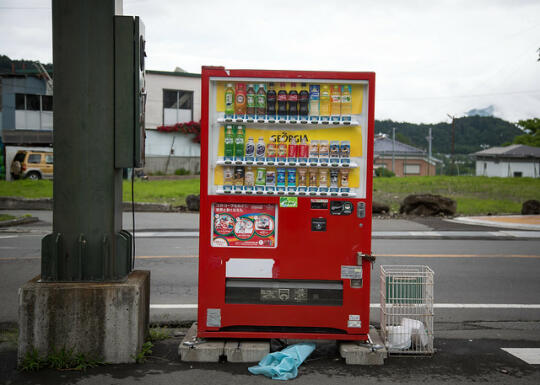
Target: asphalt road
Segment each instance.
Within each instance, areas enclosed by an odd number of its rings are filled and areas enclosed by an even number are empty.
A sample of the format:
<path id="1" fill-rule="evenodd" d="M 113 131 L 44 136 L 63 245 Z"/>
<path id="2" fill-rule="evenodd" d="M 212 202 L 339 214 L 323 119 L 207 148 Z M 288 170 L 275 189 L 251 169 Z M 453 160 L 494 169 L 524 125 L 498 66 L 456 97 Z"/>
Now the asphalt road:
<path id="1" fill-rule="evenodd" d="M 383 239 L 374 241 L 373 250 L 377 260 L 372 271 L 371 303 L 379 303 L 379 265 L 384 264 L 426 264 L 435 271 L 435 302 L 445 304 L 539 304 L 540 282 L 538 275 L 540 268 L 540 249 L 538 240 L 495 240 L 491 241 L 473 240 L 395 240 Z M 197 304 L 198 238 L 140 238 L 136 245 L 136 268 L 151 270 L 151 304 Z M 17 289 L 40 271 L 40 248 L 41 234 L 15 234 L 1 233 L 0 238 L 0 302 L 3 306 L 0 316 L 0 322 L 15 322 L 17 315 Z M 436 310 L 436 322 L 443 322 L 520 320 L 525 321 L 540 320 L 540 309 L 492 309 L 488 308 L 450 309 L 441 308 Z M 194 320 L 196 315 L 195 309 L 152 309 L 152 320 L 159 321 Z M 372 311 L 372 322 L 378 322 L 378 312 Z"/>

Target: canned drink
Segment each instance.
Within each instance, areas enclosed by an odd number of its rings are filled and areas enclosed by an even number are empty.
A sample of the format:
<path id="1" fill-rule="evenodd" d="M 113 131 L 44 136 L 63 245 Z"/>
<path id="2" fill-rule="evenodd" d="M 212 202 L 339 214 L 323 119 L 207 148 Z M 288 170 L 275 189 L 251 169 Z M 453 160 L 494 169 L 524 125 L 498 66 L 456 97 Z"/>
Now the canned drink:
<path id="1" fill-rule="evenodd" d="M 333 188 L 338 188 L 339 184 L 339 170 L 335 168 L 331 168 L 333 169 L 330 169 L 330 187 Z"/>
<path id="2" fill-rule="evenodd" d="M 304 136 L 301 140 L 300 144 L 297 144 L 297 156 L 300 158 L 308 158 L 309 154 L 309 145 L 307 144 L 307 140 Z"/>
<path id="3" fill-rule="evenodd" d="M 310 168 L 309 171 L 309 186 L 312 187 L 317 187 L 318 185 L 318 170 L 315 168 Z"/>
<path id="4" fill-rule="evenodd" d="M 244 179 L 244 182 L 245 186 L 254 186 L 255 178 L 255 174 L 253 168 L 254 167 L 246 167 Z"/>
<path id="5" fill-rule="evenodd" d="M 287 171 L 287 185 L 291 187 L 295 187 L 296 185 L 296 169 L 294 168 L 288 168 Z"/>
<path id="6" fill-rule="evenodd" d="M 328 187 L 328 178 L 329 170 L 326 168 L 322 168 L 320 169 L 319 170 L 319 187 Z"/>
<path id="7" fill-rule="evenodd" d="M 266 153 L 267 157 L 272 157 L 270 158 L 276 157 L 277 148 L 276 144 L 276 140 L 275 137 L 271 137 L 269 142 L 266 148 Z"/>
<path id="8" fill-rule="evenodd" d="M 349 158 L 350 156 L 350 141 L 341 141 L 340 150 L 340 157 L 343 158 Z"/>
<path id="9" fill-rule="evenodd" d="M 277 186 L 285 186 L 286 184 L 286 169 L 284 168 L 277 168 L 277 177 L 276 182 L 277 180 Z"/>
<path id="10" fill-rule="evenodd" d="M 314 158 L 318 158 L 319 154 L 319 141 L 317 140 L 312 140 L 309 145 L 309 157 Z"/>
<path id="11" fill-rule="evenodd" d="M 234 185 L 239 186 L 243 186 L 244 184 L 244 176 L 245 172 L 244 171 L 244 167 L 240 166 L 236 166 L 234 169 L 234 178 L 233 176 Z"/>
<path id="12" fill-rule="evenodd" d="M 284 138 L 282 138 L 281 137 L 280 142 L 277 147 L 277 157 L 283 158 L 287 157 L 287 143 L 286 143 Z"/>
<path id="13" fill-rule="evenodd" d="M 343 187 L 349 187 L 349 171 L 351 171 L 347 168 L 344 168 L 340 169 L 340 186 Z"/>
<path id="14" fill-rule="evenodd" d="M 255 185 L 260 186 L 264 186 L 266 183 L 266 169 L 264 168 L 257 168 L 256 176 L 255 181 Z"/>
<path id="15" fill-rule="evenodd" d="M 323 158 L 329 156 L 329 144 L 328 140 L 321 140 L 319 144 L 319 157 Z"/>
<path id="16" fill-rule="evenodd" d="M 302 186 L 307 187 L 307 169 L 305 168 L 299 168 L 298 171 L 298 186 Z"/>
<path id="17" fill-rule="evenodd" d="M 276 170 L 274 169 L 269 169 L 267 170 L 266 171 L 266 186 L 275 186 L 276 184 Z"/>
<path id="18" fill-rule="evenodd" d="M 224 168 L 223 166 L 223 175 L 224 185 L 231 185 L 233 184 L 233 180 L 234 172 L 233 167 L 229 166 L 225 166 Z"/>
<path id="19" fill-rule="evenodd" d="M 340 142 L 338 141 L 331 141 L 330 144 L 329 150 L 329 154 L 330 158 L 339 158 L 340 156 Z"/>

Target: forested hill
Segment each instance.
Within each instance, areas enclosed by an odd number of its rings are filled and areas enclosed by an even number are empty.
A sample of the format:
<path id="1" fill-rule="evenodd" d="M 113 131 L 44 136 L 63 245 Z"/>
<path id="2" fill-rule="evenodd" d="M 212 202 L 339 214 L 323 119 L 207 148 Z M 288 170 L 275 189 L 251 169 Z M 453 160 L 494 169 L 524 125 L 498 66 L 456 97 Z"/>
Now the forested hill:
<path id="1" fill-rule="evenodd" d="M 491 147 L 496 146 L 511 142 L 515 136 L 522 134 L 523 132 L 513 124 L 504 120 L 493 117 L 470 116 L 459 118 L 455 120 L 455 153 L 467 154 L 482 150 L 481 145 L 486 144 Z M 428 143 L 426 138 L 428 135 L 428 128 L 432 126 L 432 153 L 451 153 L 452 123 L 418 124 L 403 122 L 394 122 L 390 120 L 379 121 L 375 120 L 375 133 L 385 133 L 392 137 L 392 127 L 396 127 L 396 140 L 424 149 L 428 149 Z"/>

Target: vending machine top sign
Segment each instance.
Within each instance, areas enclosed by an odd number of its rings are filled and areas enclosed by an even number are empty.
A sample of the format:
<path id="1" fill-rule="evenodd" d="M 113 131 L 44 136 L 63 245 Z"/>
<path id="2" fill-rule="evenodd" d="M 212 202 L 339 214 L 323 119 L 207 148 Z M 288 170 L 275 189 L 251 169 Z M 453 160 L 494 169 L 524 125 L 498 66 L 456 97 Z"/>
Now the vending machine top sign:
<path id="1" fill-rule="evenodd" d="M 291 337 L 330 338 L 341 335 L 340 339 L 366 339 L 369 323 L 369 262 L 361 256 L 371 255 L 371 208 L 375 74 L 370 72 L 330 72 L 243 70 L 228 70 L 222 67 L 203 67 L 202 76 L 200 259 L 199 268 L 199 320 L 199 336 L 211 337 L 266 338 L 279 329 Z M 257 311 L 266 314 L 264 318 L 256 317 Z"/>

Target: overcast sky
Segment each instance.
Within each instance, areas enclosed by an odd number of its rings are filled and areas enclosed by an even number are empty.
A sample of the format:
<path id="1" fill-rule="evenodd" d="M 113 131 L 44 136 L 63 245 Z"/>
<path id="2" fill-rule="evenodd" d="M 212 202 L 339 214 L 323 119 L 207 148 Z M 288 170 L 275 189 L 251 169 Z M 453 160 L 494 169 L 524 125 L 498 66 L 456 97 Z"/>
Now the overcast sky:
<path id="1" fill-rule="evenodd" d="M 458 116 L 473 108 L 495 107 L 495 115 L 511 121 L 540 116 L 540 64 L 537 50 L 540 46 L 540 0 L 471 0 L 467 1 L 421 0 L 341 0 L 312 1 L 160 0 L 124 0 L 124 15 L 140 15 L 146 26 L 148 69 L 173 71 L 177 66 L 189 72 L 200 73 L 200 65 L 221 65 L 231 68 L 368 71 L 376 71 L 376 118 L 429 123 L 448 121 L 447 113 Z M 14 59 L 37 59 L 43 62 L 52 61 L 51 4 L 45 0 L 0 0 L 0 52 Z"/>

